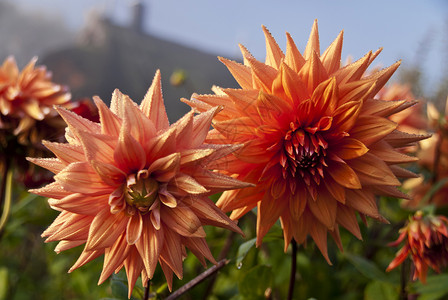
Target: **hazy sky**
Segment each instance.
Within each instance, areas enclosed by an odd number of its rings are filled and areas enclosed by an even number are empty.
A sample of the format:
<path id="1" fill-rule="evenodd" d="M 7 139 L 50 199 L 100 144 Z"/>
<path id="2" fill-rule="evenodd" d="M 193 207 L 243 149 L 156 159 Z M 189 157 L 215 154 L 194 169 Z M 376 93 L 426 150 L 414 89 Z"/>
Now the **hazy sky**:
<path id="1" fill-rule="evenodd" d="M 383 0 L 367 1 L 345 0 L 310 1 L 290 0 L 229 0 L 223 1 L 201 0 L 145 0 L 147 11 L 146 29 L 150 33 L 222 56 L 240 57 L 238 43 L 242 43 L 258 58 L 263 59 L 265 54 L 264 38 L 260 24 L 267 26 L 282 48 L 285 49 L 285 32 L 289 31 L 301 51 L 305 46 L 314 19 L 318 19 L 321 42 L 321 49 L 325 49 L 338 34 L 340 30 L 344 30 L 343 58 L 350 55 L 356 60 L 369 51 L 384 47 L 383 51 L 376 61 L 386 67 L 399 59 L 403 59 L 403 67 L 410 66 L 418 60 L 424 68 L 427 81 L 433 83 L 443 74 L 448 74 L 448 6 L 446 0 Z M 85 21 L 86 12 L 94 8 L 114 18 L 121 24 L 127 24 L 131 16 L 130 5 L 136 1 L 129 0 L 78 0 L 74 1 L 52 0 L 14 0 L 13 2 L 29 11 L 37 11 L 60 14 L 71 29 L 79 29 Z"/>

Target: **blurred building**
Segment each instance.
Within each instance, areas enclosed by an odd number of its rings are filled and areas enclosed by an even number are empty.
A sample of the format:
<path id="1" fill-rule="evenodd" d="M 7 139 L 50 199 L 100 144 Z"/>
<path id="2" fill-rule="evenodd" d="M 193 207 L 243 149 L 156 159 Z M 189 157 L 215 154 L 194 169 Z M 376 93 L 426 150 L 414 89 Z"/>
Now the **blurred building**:
<path id="1" fill-rule="evenodd" d="M 165 103 L 170 121 L 173 122 L 191 109 L 178 99 L 183 98 L 189 98 L 193 92 L 204 93 L 210 93 L 212 85 L 228 87 L 235 87 L 236 83 L 224 65 L 215 56 L 146 33 L 143 27 L 145 12 L 142 4 L 138 4 L 133 7 L 133 20 L 129 26 L 119 26 L 106 17 L 95 13 L 91 13 L 85 26 L 80 35 L 76 45 L 52 52 L 45 56 L 40 63 L 47 65 L 48 69 L 52 70 L 55 82 L 66 84 L 70 87 L 74 98 L 91 97 L 98 94 L 107 104 L 115 88 L 128 95 L 137 103 L 141 101 L 151 83 L 156 70 L 160 68 L 162 75 L 162 85 Z M 180 70 L 185 74 L 183 81 L 175 85 L 170 85 L 170 75 Z"/>

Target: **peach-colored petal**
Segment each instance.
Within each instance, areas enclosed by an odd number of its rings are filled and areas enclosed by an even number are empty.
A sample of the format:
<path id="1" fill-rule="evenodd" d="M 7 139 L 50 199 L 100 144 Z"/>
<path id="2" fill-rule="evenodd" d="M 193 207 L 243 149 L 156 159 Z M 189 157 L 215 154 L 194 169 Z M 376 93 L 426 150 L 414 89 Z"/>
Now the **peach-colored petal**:
<path id="1" fill-rule="evenodd" d="M 166 129 L 169 125 L 169 122 L 167 117 L 165 108 L 163 102 L 162 90 L 161 85 L 161 77 L 160 72 L 158 69 L 152 83 L 145 96 L 140 106 L 143 113 L 154 123 L 156 130 Z"/>
<path id="2" fill-rule="evenodd" d="M 107 248 L 111 246 L 124 231 L 126 227 L 128 221 L 128 217 L 124 213 L 113 215 L 110 212 L 108 208 L 106 208 L 99 212 L 92 221 L 92 223 L 90 226 L 89 233 L 85 248 L 87 251 L 96 249 Z"/>

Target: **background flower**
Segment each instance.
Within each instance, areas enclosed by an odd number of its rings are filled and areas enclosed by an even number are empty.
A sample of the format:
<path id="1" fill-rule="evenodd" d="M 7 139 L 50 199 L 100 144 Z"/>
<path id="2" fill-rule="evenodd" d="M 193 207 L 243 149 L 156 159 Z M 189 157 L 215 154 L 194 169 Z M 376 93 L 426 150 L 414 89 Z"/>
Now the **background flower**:
<path id="1" fill-rule="evenodd" d="M 405 100 L 385 101 L 374 98 L 398 67 L 400 61 L 389 67 L 364 76 L 367 69 L 381 51 L 370 52 L 357 61 L 341 68 L 342 34 L 321 54 L 316 20 L 302 56 L 289 33 L 285 55 L 267 29 L 263 27 L 266 39 L 266 63 L 256 60 L 244 46 L 240 46 L 244 59 L 244 64 L 221 58 L 242 89 L 216 89 L 216 95 L 193 95 L 191 100 L 183 100 L 199 111 L 204 111 L 217 104 L 223 104 L 225 108 L 215 117 L 214 130 L 207 139 L 214 143 L 245 143 L 244 147 L 236 152 L 232 160 L 223 159 L 229 173 L 238 174 L 238 179 L 256 184 L 258 186 L 241 190 L 225 192 L 216 204 L 225 211 L 232 211 L 231 218 L 238 219 L 257 206 L 257 245 L 261 244 L 263 237 L 279 218 L 282 225 L 286 249 L 293 238 L 299 243 L 304 243 L 308 234 L 312 237 L 328 262 L 327 245 L 327 231 L 331 234 L 341 249 L 339 226 L 344 227 L 357 237 L 361 238 L 356 212 L 364 219 L 368 216 L 381 221 L 385 221 L 378 211 L 375 195 L 408 197 L 396 189 L 400 184 L 396 177 L 414 177 L 412 173 L 395 165 L 417 160 L 400 153 L 395 149 L 407 146 L 424 137 L 398 131 L 396 123 L 387 119 L 392 115 L 413 105 Z"/>
<path id="2" fill-rule="evenodd" d="M 57 109 L 68 125 L 66 136 L 68 143 L 44 143 L 57 157 L 50 159 L 29 159 L 33 162 L 55 173 L 55 182 L 33 192 L 49 198 L 50 205 L 61 212 L 54 222 L 43 234 L 47 241 L 60 241 L 55 251 L 59 252 L 85 244 L 83 252 L 70 272 L 104 253 L 104 266 L 99 282 L 101 283 L 124 266 L 129 282 L 129 298 L 137 278 L 141 275 L 143 284 L 147 285 L 148 279 L 153 277 L 157 264 L 160 264 L 171 290 L 173 273 L 182 279 L 182 262 L 186 255 L 186 248 L 190 249 L 205 266 L 205 258 L 215 263 L 205 240 L 203 225 L 215 225 L 241 233 L 240 229 L 207 197 L 212 194 L 229 189 L 240 188 L 249 185 L 211 170 L 218 169 L 215 160 L 230 153 L 239 147 L 234 145 L 208 145 L 203 143 L 209 129 L 211 120 L 219 108 L 214 108 L 197 116 L 190 112 L 170 127 L 163 102 L 160 75 L 158 71 L 153 82 L 140 106 L 136 105 L 130 98 L 117 90 L 113 93 L 110 110 L 98 97 L 94 99 L 100 115 L 100 123 L 92 122 L 62 108 Z"/>

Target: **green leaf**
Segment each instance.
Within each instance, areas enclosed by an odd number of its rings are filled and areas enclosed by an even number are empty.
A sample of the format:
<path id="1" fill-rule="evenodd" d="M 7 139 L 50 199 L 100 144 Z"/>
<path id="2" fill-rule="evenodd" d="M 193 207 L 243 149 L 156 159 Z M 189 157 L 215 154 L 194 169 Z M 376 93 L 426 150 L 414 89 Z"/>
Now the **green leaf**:
<path id="1" fill-rule="evenodd" d="M 416 293 L 420 294 L 419 300 L 432 300 L 438 299 L 443 296 L 448 294 L 448 274 L 441 274 L 437 275 L 428 276 L 425 284 L 418 282 L 411 284 L 411 289 L 416 291 Z"/>
<path id="2" fill-rule="evenodd" d="M 382 271 L 372 262 L 360 256 L 355 255 L 347 253 L 345 253 L 345 256 L 352 264 L 358 271 L 368 278 L 381 281 L 386 282 L 394 283 L 393 279 L 389 276 L 388 276 Z"/>
<path id="3" fill-rule="evenodd" d="M 111 283 L 112 296 L 119 299 L 127 299 L 128 295 L 128 289 L 127 285 L 123 282 L 123 280 L 119 278 L 115 274 L 112 276 Z"/>
<path id="4" fill-rule="evenodd" d="M 0 300 L 5 300 L 7 295 L 8 287 L 8 269 L 5 267 L 1 267 L 0 270 Z"/>
<path id="5" fill-rule="evenodd" d="M 372 281 L 367 285 L 365 290 L 364 293 L 364 300 L 379 300 L 377 299 L 386 300 L 397 300 L 399 296 L 398 289 L 397 287 L 389 283 L 380 281 Z"/>
<path id="6" fill-rule="evenodd" d="M 259 265 L 250 269 L 242 278 L 238 283 L 238 287 L 241 294 L 246 299 L 265 299 L 265 290 L 272 286 L 273 276 L 271 267 L 263 265 Z"/>
<path id="7" fill-rule="evenodd" d="M 254 238 L 250 240 L 245 242 L 239 246 L 236 259 L 236 264 L 238 268 L 240 268 L 242 264 L 242 262 L 251 248 L 255 245 L 256 239 L 257 238 Z"/>

